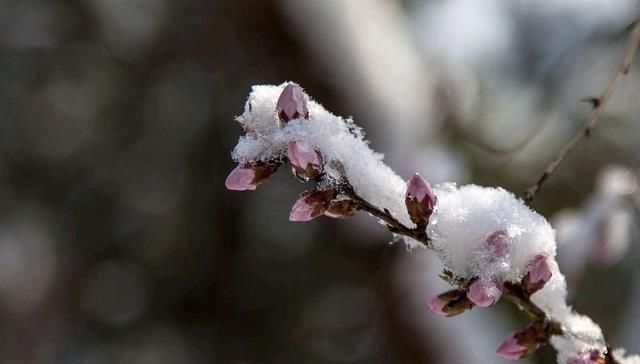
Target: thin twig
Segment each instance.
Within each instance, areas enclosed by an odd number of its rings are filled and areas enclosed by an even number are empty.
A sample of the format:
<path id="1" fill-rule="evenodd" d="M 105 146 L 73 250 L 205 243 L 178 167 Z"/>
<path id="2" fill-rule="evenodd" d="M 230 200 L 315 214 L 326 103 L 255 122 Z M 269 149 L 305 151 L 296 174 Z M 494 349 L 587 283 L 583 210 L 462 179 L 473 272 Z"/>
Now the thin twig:
<path id="1" fill-rule="evenodd" d="M 409 237 L 423 244 L 428 248 L 430 245 L 430 240 L 427 235 L 426 231 L 416 228 L 410 228 L 403 224 L 390 213 L 388 209 L 380 209 L 367 201 L 356 193 L 351 185 L 345 185 L 340 191 L 359 205 L 360 210 L 367 212 L 385 222 L 387 227 L 391 232 Z"/>
<path id="2" fill-rule="evenodd" d="M 595 127 L 611 95 L 621 80 L 629 71 L 635 54 L 640 45 L 640 19 L 636 20 L 627 46 L 625 51 L 623 60 L 618 70 L 611 80 L 602 94 L 598 97 L 592 97 L 587 99 L 592 105 L 593 109 L 588 121 L 584 128 L 579 131 L 557 154 L 549 164 L 540 178 L 535 184 L 526 189 L 524 196 L 524 201 L 530 203 L 542 186 L 553 174 L 571 151 L 583 140 L 590 137 L 592 131 Z"/>

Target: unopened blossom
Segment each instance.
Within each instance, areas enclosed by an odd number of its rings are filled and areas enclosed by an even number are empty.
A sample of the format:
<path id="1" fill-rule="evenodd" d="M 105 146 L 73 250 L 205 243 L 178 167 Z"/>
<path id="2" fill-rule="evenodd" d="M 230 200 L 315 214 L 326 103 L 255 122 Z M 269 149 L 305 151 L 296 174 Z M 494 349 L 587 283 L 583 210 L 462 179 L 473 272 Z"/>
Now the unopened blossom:
<path id="1" fill-rule="evenodd" d="M 434 314 L 441 316 L 451 317 L 462 313 L 467 310 L 471 309 L 473 305 L 466 295 L 465 291 L 457 289 L 455 290 L 451 290 L 438 295 L 434 296 L 427 300 L 426 305 Z"/>
<path id="2" fill-rule="evenodd" d="M 323 191 L 305 191 L 294 204 L 291 211 L 289 219 L 291 221 L 304 222 L 309 221 L 323 214 L 328 209 L 330 202 L 335 195 L 335 191 L 331 190 L 327 190 Z"/>
<path id="3" fill-rule="evenodd" d="M 296 176 L 300 176 L 304 179 L 312 179 L 320 176 L 323 172 L 323 159 L 320 151 L 311 144 L 303 140 L 292 140 L 288 142 L 287 154 Z"/>
<path id="4" fill-rule="evenodd" d="M 444 310 L 448 302 L 440 298 L 438 294 L 428 299 L 425 304 L 434 314 L 441 316 L 447 316 L 448 314 Z"/>
<path id="5" fill-rule="evenodd" d="M 514 335 L 508 336 L 498 348 L 496 352 L 498 355 L 506 359 L 517 360 L 527 356 L 529 349 L 524 346 L 519 344 L 517 338 Z"/>
<path id="6" fill-rule="evenodd" d="M 552 275 L 551 267 L 550 267 L 548 259 L 544 254 L 540 254 L 535 256 L 529 264 L 528 271 L 523 280 L 523 285 L 527 292 L 531 294 L 537 291 L 543 287 L 550 279 Z"/>
<path id="7" fill-rule="evenodd" d="M 546 323 L 535 323 L 530 325 L 522 331 L 508 336 L 498 348 L 496 352 L 498 355 L 504 358 L 514 360 L 520 359 L 528 356 L 535 352 L 541 344 L 545 343 L 549 338 L 551 334 Z"/>
<path id="8" fill-rule="evenodd" d="M 506 230 L 497 230 L 488 236 L 485 241 L 487 259 L 493 262 L 501 259 L 508 255 L 509 247 L 508 234 Z"/>
<path id="9" fill-rule="evenodd" d="M 418 174 L 415 174 L 408 182 L 406 191 L 405 202 L 409 216 L 414 223 L 419 226 L 426 226 L 434 210 L 437 200 L 427 180 Z"/>
<path id="10" fill-rule="evenodd" d="M 307 98 L 301 87 L 297 84 L 293 83 L 289 83 L 283 90 L 277 101 L 276 108 L 279 120 L 283 123 L 286 123 L 291 120 L 302 118 L 308 119 L 309 115 L 307 104 Z"/>
<path id="11" fill-rule="evenodd" d="M 467 292 L 467 296 L 469 300 L 479 307 L 488 307 L 494 305 L 501 297 L 503 292 L 502 287 L 495 283 L 491 281 L 484 280 L 478 279 L 473 282 L 469 287 Z"/>
<path id="12" fill-rule="evenodd" d="M 268 163 L 260 162 L 253 164 L 247 163 L 238 165 L 228 176 L 225 182 L 225 187 L 230 190 L 240 191 L 251 190 L 255 190 L 257 186 L 265 182 L 271 174 L 273 174 L 277 169 L 279 165 Z"/>

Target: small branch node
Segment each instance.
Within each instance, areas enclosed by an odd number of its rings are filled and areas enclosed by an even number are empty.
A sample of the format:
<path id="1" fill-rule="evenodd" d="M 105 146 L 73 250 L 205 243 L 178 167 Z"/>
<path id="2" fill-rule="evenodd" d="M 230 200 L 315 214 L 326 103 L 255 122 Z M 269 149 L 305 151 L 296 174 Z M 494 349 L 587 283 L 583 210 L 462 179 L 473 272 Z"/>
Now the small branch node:
<path id="1" fill-rule="evenodd" d="M 600 105 L 601 103 L 601 99 L 598 97 L 592 96 L 588 96 L 590 97 L 585 97 L 580 100 L 582 102 L 589 103 L 591 104 L 593 109 L 597 109 Z"/>

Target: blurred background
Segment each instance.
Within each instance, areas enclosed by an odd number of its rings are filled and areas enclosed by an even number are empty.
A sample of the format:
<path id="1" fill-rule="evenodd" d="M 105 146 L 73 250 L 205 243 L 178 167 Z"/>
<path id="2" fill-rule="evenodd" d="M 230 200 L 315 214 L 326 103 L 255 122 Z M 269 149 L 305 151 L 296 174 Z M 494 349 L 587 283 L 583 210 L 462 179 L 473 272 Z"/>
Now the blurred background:
<path id="1" fill-rule="evenodd" d="M 502 186 L 519 194 L 537 179 L 552 156 L 586 120 L 591 108 L 579 99 L 600 93 L 620 63 L 632 21 L 640 14 L 638 0 L 346 0 L 67 0 L 0 0 L 0 363 L 146 364 L 193 363 L 503 363 L 494 353 L 504 337 L 525 325 L 525 317 L 505 303 L 450 319 L 435 317 L 423 307 L 425 299 L 448 288 L 435 277 L 442 266 L 429 252 L 389 244 L 390 234 L 366 215 L 343 221 L 320 218 L 306 224 L 288 223 L 289 208 L 305 187 L 283 170 L 253 193 L 226 192 L 223 181 L 233 165 L 229 154 L 243 130 L 235 123 L 252 84 L 299 82 L 313 98 L 338 115 L 351 116 L 365 129 L 373 148 L 386 154 L 386 161 L 405 178 L 418 171 L 435 183 L 447 181 Z M 575 150 L 534 201 L 532 206 L 550 219 L 558 231 L 560 267 L 567 273 L 573 306 L 601 324 L 612 344 L 640 353 L 640 255 L 638 226 L 640 206 L 640 60 L 636 61 L 611 100 L 592 138 Z M 555 363 L 554 352 L 546 347 L 526 363 Z"/>

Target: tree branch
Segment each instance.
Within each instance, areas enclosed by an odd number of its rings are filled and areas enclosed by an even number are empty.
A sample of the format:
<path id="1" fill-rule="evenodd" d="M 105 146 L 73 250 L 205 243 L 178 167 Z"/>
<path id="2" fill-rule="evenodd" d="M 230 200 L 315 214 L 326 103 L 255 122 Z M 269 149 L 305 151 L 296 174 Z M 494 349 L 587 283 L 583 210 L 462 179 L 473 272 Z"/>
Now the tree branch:
<path id="1" fill-rule="evenodd" d="M 430 240 L 425 230 L 424 229 L 414 228 L 410 228 L 398 221 L 386 208 L 381 209 L 373 205 L 357 194 L 349 183 L 342 185 L 341 192 L 358 204 L 360 210 L 367 212 L 385 222 L 387 227 L 391 232 L 409 237 L 423 244 L 427 247 L 430 247 Z"/>
<path id="2" fill-rule="evenodd" d="M 340 187 L 340 192 L 349 197 L 353 201 L 357 203 L 360 210 L 367 212 L 385 222 L 388 228 L 391 232 L 409 237 L 421 243 L 427 248 L 431 248 L 431 242 L 425 230 L 421 229 L 408 227 L 395 218 L 386 208 L 379 208 L 370 203 L 356 193 L 351 185 L 346 182 Z M 543 310 L 530 300 L 530 295 L 518 284 L 508 282 L 504 284 L 503 297 L 515 305 L 519 309 L 527 314 L 534 323 L 544 324 L 549 334 L 549 338 L 553 335 L 559 335 L 570 334 L 562 326 L 559 322 L 550 319 Z M 605 355 L 605 364 L 618 364 L 611 354 L 610 349 Z M 606 347 L 610 348 L 609 344 L 605 343 Z"/>
<path id="3" fill-rule="evenodd" d="M 542 175 L 535 184 L 526 189 L 524 196 L 524 201 L 530 203 L 546 181 L 552 176 L 559 166 L 573 149 L 583 140 L 590 137 L 592 131 L 596 126 L 602 113 L 603 112 L 610 97 L 621 80 L 629 71 L 635 54 L 640 45 L 640 19 L 637 19 L 633 28 L 629 41 L 625 51 L 623 60 L 618 70 L 611 80 L 602 94 L 598 97 L 592 97 L 585 100 L 591 103 L 593 108 L 592 112 L 585 127 L 578 132 L 556 155 L 549 164 Z"/>

